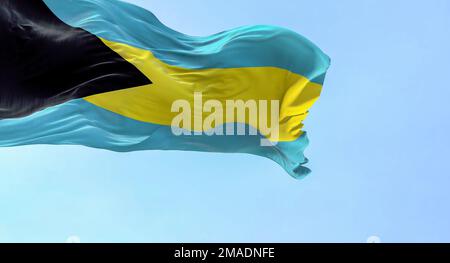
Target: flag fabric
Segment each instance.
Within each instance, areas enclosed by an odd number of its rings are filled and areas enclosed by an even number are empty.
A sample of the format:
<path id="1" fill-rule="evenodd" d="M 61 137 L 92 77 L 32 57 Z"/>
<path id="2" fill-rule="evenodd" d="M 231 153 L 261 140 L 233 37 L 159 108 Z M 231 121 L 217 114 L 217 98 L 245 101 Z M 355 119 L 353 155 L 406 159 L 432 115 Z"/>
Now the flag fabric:
<path id="1" fill-rule="evenodd" d="M 205 37 L 188 36 L 166 27 L 149 11 L 121 1 L 111 0 L 0 0 L 0 146 L 4 147 L 36 144 L 81 145 L 121 152 L 145 150 L 177 150 L 253 154 L 269 158 L 281 165 L 292 177 L 299 178 L 308 174 L 310 170 L 304 166 L 307 161 L 303 153 L 309 142 L 302 128 L 309 109 L 320 95 L 326 72 L 329 66 L 329 58 L 313 43 L 296 33 L 280 27 L 262 25 L 242 27 Z M 184 100 L 196 105 L 195 94 L 201 92 L 204 100 L 214 100 L 226 104 L 226 100 L 279 100 L 279 135 L 271 146 L 261 146 L 260 139 L 265 136 L 205 134 L 202 126 L 192 135 L 175 135 L 171 125 L 177 113 L 172 110 L 173 101 Z M 243 124 L 251 128 L 255 122 L 245 119 Z M 218 127 L 227 125 L 225 122 L 214 124 Z"/>

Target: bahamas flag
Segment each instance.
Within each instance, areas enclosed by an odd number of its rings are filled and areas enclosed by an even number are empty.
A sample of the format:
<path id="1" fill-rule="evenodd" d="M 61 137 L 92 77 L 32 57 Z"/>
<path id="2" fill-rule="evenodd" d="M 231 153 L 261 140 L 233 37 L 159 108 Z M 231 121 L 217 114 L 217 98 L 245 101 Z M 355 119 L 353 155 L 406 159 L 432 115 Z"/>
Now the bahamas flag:
<path id="1" fill-rule="evenodd" d="M 309 170 L 303 166 L 307 161 L 303 153 L 308 142 L 302 123 L 306 118 L 309 109 L 319 97 L 330 59 L 317 47 L 305 38 L 287 29 L 271 26 L 246 26 L 205 37 L 188 36 L 166 27 L 149 11 L 127 3 L 115 0 L 0 0 L 0 146 L 4 147 L 36 144 L 81 145 L 121 152 L 145 150 L 174 150 L 253 154 L 269 158 L 281 165 L 290 175 L 297 178 L 308 174 Z M 236 128 L 243 125 L 246 130 L 257 130 L 257 134 L 212 133 L 204 126 L 196 124 L 196 120 L 208 119 L 215 108 L 216 116 L 211 127 L 218 131 L 230 124 L 226 111 L 219 105 L 227 105 L 228 101 L 255 102 L 278 101 L 276 124 L 280 127 L 276 137 L 263 133 L 259 126 L 262 116 L 267 117 L 270 111 L 259 111 L 259 118 L 232 118 Z M 180 134 L 174 133 L 173 122 L 180 116 L 180 109 L 174 111 L 174 101 L 183 101 L 194 108 L 183 113 L 187 117 L 179 128 L 184 131 Z M 205 101 L 213 101 L 217 107 L 204 110 Z M 267 139 L 271 144 L 262 146 L 261 138 Z M 201 93 L 201 100 L 195 99 Z"/>

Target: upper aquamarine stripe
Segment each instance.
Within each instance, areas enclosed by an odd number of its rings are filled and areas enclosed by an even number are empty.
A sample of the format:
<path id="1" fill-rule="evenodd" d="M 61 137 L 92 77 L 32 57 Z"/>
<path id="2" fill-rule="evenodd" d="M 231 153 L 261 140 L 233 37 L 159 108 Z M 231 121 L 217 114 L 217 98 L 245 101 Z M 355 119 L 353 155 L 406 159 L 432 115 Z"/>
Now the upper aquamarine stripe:
<path id="1" fill-rule="evenodd" d="M 301 75 L 316 83 L 322 84 L 330 62 L 329 58 L 313 43 L 295 32 L 279 27 L 263 25 L 242 27 L 205 37 L 196 37 L 183 34 L 166 27 L 150 12 L 137 6 L 117 0 L 44 0 L 50 9 L 62 20 L 69 25 L 82 28 L 98 36 L 108 40 L 127 44 L 150 51 L 159 59 L 170 65 L 193 69 L 255 67 L 268 66 L 282 68 Z"/>
<path id="2" fill-rule="evenodd" d="M 39 144 L 70 145 L 79 145 L 121 152 L 145 150 L 177 150 L 232 153 L 248 153 L 270 158 L 282 166 L 292 177 L 299 178 L 309 174 L 309 169 L 302 166 L 307 160 L 302 153 L 308 144 L 308 140 L 305 134 L 295 141 L 291 142 L 281 142 L 272 147 L 260 147 L 260 136 L 174 136 L 171 127 L 141 122 L 131 119 L 96 106 L 82 99 L 78 99 L 40 111 L 30 116 L 18 119 L 8 119 L 0 120 L 0 147 Z"/>

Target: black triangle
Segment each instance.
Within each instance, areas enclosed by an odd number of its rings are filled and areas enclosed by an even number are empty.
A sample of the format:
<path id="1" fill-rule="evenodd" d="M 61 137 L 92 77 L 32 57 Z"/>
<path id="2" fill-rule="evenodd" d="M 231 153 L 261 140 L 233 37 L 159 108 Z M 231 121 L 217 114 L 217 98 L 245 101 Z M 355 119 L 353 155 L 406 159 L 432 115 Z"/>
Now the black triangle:
<path id="1" fill-rule="evenodd" d="M 111 91 L 140 86 L 153 83 L 135 67 L 109 48 L 96 36 L 82 29 L 69 26 L 55 16 L 42 0 L 0 0 L 0 119 L 22 117 L 43 109 L 52 106 L 74 99 Z"/>

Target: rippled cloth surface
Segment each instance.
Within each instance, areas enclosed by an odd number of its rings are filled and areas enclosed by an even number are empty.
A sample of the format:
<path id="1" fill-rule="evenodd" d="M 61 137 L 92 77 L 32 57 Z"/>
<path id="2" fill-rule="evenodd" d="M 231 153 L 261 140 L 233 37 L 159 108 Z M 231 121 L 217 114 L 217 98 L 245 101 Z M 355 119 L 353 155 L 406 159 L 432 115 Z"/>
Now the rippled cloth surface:
<path id="1" fill-rule="evenodd" d="M 180 150 L 254 154 L 269 158 L 281 165 L 292 176 L 297 178 L 309 174 L 303 152 L 309 142 L 302 124 L 314 102 L 318 99 L 329 64 L 329 58 L 309 40 L 290 30 L 271 26 L 247 26 L 205 37 L 188 36 L 165 27 L 150 11 L 116 0 L 72 0 L 68 1 L 48 0 L 42 1 L 4 0 L 0 9 L 1 34 L 7 37 L 7 48 L 15 52 L 1 51 L 0 66 L 9 69 L 9 74 L 0 76 L 0 146 L 12 146 L 32 144 L 74 144 L 118 151 L 159 150 Z M 219 100 L 280 100 L 280 137 L 273 147 L 260 146 L 260 136 L 217 136 L 174 136 L 169 125 L 176 114 L 170 111 L 173 100 L 182 99 L 193 102 L 194 92 L 201 92 L 205 98 Z M 245 125 L 256 126 L 248 120 Z M 11 69 L 11 62 L 18 67 Z"/>

